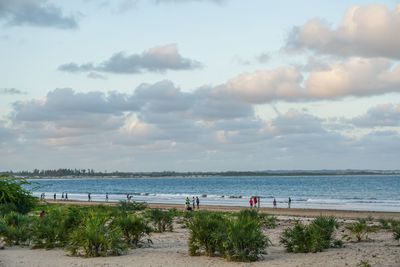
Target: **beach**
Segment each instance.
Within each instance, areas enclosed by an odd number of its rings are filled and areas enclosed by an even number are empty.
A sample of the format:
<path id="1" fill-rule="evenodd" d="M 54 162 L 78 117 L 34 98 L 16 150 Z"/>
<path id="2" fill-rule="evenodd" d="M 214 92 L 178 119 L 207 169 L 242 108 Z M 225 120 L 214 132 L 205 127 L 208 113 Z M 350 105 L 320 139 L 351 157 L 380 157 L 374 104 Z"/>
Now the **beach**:
<path id="1" fill-rule="evenodd" d="M 153 233 L 151 237 L 153 244 L 149 247 L 128 250 L 127 254 L 115 257 L 85 258 L 68 256 L 67 251 L 58 249 L 50 250 L 8 247 L 0 252 L 0 266 L 10 267 L 47 266 L 152 266 L 274 266 L 278 267 L 289 266 L 322 266 L 327 267 L 356 266 L 362 260 L 366 260 L 373 266 L 400 266 L 400 244 L 392 238 L 391 232 L 384 230 L 369 234 L 369 239 L 360 243 L 344 241 L 344 248 L 332 248 L 320 253 L 297 254 L 287 253 L 279 242 L 279 237 L 283 230 L 292 225 L 294 220 L 300 220 L 306 223 L 319 214 L 338 217 L 340 222 L 348 223 L 359 217 L 387 218 L 400 219 L 400 213 L 384 212 L 371 212 L 328 210 L 294 209 L 275 209 L 263 208 L 259 211 L 277 215 L 279 222 L 278 227 L 274 229 L 264 229 L 265 234 L 271 239 L 272 245 L 266 249 L 266 252 L 259 261 L 251 263 L 241 263 L 229 262 L 220 257 L 188 256 L 188 230 L 184 228 L 182 224 L 175 222 L 173 232 Z M 242 207 L 210 206 L 203 206 L 202 209 L 217 211 L 239 211 Z M 57 203 L 83 205 L 115 205 L 115 203 L 82 202 L 74 201 L 56 201 Z M 184 209 L 183 205 L 150 204 L 150 207 Z M 335 233 L 339 239 L 343 233 L 343 225 Z"/>

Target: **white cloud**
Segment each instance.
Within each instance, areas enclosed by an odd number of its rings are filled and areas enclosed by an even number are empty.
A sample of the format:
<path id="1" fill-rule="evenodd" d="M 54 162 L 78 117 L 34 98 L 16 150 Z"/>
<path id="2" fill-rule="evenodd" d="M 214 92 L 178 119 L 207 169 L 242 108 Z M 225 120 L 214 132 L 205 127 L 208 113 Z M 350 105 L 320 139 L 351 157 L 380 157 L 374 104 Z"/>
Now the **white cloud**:
<path id="1" fill-rule="evenodd" d="M 312 19 L 308 21 L 300 27 L 295 27 L 289 37 L 286 46 L 288 50 L 308 49 L 317 53 L 345 56 L 380 57 L 393 58 L 400 59 L 400 36 L 399 32 L 400 24 L 400 5 L 392 10 L 383 5 L 376 4 L 365 6 L 354 6 L 348 9 L 341 22 L 338 27 L 333 27 L 319 19 Z"/>
<path id="2" fill-rule="evenodd" d="M 179 52 L 176 44 L 166 44 L 168 45 L 159 46 L 151 48 L 139 54 L 133 54 L 129 55 L 124 52 L 119 52 L 114 54 L 110 58 L 99 64 L 87 63 L 81 64 L 73 63 L 73 62 L 64 64 L 58 67 L 58 70 L 72 73 L 83 72 L 93 72 L 91 71 L 105 72 L 121 74 L 135 74 L 145 72 L 165 72 L 169 70 L 189 70 L 202 68 L 202 64 L 198 61 L 187 58 L 181 56 Z"/>
<path id="3" fill-rule="evenodd" d="M 4 20 L 9 25 L 25 25 L 43 27 L 50 27 L 66 29 L 77 28 L 78 24 L 75 18 L 71 16 L 64 16 L 60 8 L 59 8 L 45 0 L 2 0 L 0 3 L 0 20 Z"/>
<path id="4" fill-rule="evenodd" d="M 382 104 L 375 106 L 371 108 L 364 114 L 359 116 L 347 121 L 358 127 L 374 128 L 387 127 L 400 127 L 400 104 L 385 103 L 387 104 Z"/>
<path id="5" fill-rule="evenodd" d="M 322 67 L 316 66 L 314 70 L 311 69 L 308 73 L 304 74 L 298 69 L 290 68 L 281 68 L 242 74 L 235 77 L 218 88 L 226 95 L 252 103 L 258 104 L 279 101 L 303 101 L 330 100 L 352 96 L 363 96 L 380 95 L 391 92 L 400 92 L 400 66 L 386 59 L 376 58 L 369 59 L 365 58 L 350 58 L 344 61 L 327 63 Z"/>

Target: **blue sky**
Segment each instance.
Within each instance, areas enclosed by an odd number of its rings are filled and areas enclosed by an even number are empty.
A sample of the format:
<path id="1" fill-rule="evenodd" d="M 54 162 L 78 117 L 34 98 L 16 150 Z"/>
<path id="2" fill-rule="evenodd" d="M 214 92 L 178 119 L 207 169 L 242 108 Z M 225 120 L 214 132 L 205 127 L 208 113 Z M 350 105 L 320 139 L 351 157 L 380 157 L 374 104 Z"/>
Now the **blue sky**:
<path id="1" fill-rule="evenodd" d="M 139 171 L 164 170 L 234 170 L 354 168 L 397 169 L 399 152 L 400 100 L 400 69 L 397 64 L 400 57 L 400 15 L 397 1 L 299 1 L 181 0 L 62 1 L 0 0 L 0 139 L 0 148 L 5 156 L 0 159 L 0 170 L 69 167 Z"/>

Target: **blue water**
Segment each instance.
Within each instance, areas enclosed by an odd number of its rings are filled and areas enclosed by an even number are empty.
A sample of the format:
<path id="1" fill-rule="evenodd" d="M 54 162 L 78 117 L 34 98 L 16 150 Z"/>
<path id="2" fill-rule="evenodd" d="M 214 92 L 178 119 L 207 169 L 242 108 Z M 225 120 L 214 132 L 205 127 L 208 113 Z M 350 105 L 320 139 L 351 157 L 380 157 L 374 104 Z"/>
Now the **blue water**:
<path id="1" fill-rule="evenodd" d="M 276 177 L 223 177 L 179 178 L 76 178 L 56 179 L 44 179 L 30 180 L 34 183 L 28 188 L 36 195 L 46 191 L 46 198 L 52 198 L 55 192 L 60 199 L 62 192 L 68 192 L 69 199 L 86 200 L 89 191 L 92 195 L 92 200 L 105 200 L 105 192 L 109 192 L 109 201 L 117 201 L 126 198 L 126 194 L 131 193 L 135 201 L 146 201 L 150 203 L 171 203 L 182 204 L 187 196 L 200 196 L 201 203 L 213 205 L 223 204 L 228 205 L 247 206 L 249 197 L 253 195 L 261 196 L 261 206 L 271 207 L 274 196 L 278 202 L 278 206 L 286 207 L 288 197 L 292 198 L 292 207 L 303 208 L 322 208 L 352 210 L 395 211 L 400 211 L 400 175 L 353 175 L 349 176 L 298 176 Z"/>

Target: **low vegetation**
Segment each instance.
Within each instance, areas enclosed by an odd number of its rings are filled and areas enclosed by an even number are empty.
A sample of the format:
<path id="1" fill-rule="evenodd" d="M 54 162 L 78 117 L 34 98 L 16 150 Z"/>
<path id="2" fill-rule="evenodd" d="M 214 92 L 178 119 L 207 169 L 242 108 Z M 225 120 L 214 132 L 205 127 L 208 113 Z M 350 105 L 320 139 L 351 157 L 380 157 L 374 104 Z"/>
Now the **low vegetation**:
<path id="1" fill-rule="evenodd" d="M 14 211 L 25 214 L 32 210 L 37 202 L 35 198 L 31 195 L 29 191 L 25 190 L 22 186 L 30 183 L 23 179 L 17 179 L 7 175 L 0 175 L 0 213 L 4 214 L 9 212 Z"/>
<path id="2" fill-rule="evenodd" d="M 106 216 L 95 214 L 89 214 L 89 216 L 85 218 L 82 224 L 75 230 L 71 233 L 68 248 L 72 255 L 79 255 L 87 257 L 95 257 L 113 255 L 120 255 L 126 251 L 127 247 L 123 239 L 123 234 L 121 228 L 114 226 Z"/>
<path id="3" fill-rule="evenodd" d="M 298 220 L 292 228 L 288 228 L 282 233 L 280 241 L 285 248 L 287 252 L 300 253 L 316 252 L 320 252 L 328 248 L 333 247 L 337 245 L 333 238 L 334 231 L 338 228 L 338 224 L 335 218 L 331 217 L 320 216 L 313 220 L 310 225 L 306 225 Z"/>
<path id="4" fill-rule="evenodd" d="M 172 211 L 166 211 L 159 209 L 148 209 L 145 214 L 147 219 L 150 221 L 153 227 L 155 232 L 157 232 L 161 233 L 167 231 L 171 231 L 173 230 L 173 226 L 174 212 Z"/>
<path id="5" fill-rule="evenodd" d="M 135 214 L 126 214 L 118 217 L 113 221 L 113 224 L 121 229 L 125 240 L 128 245 L 132 247 L 138 247 L 144 243 L 143 239 L 147 236 L 146 243 L 153 243 L 149 237 L 152 229 L 144 218 Z"/>
<path id="6" fill-rule="evenodd" d="M 190 235 L 189 238 L 189 254 L 193 256 L 204 254 L 208 256 L 220 256 L 232 261 L 254 261 L 258 259 L 270 242 L 268 238 L 262 233 L 262 218 L 256 211 L 244 210 L 236 216 L 229 216 L 222 214 L 207 212 L 198 212 L 189 220 L 188 225 Z"/>
<path id="7" fill-rule="evenodd" d="M 355 239 L 358 242 L 368 239 L 368 234 L 377 230 L 378 229 L 374 226 L 370 226 L 367 221 L 366 219 L 359 219 L 355 222 L 347 225 L 346 228 L 348 232 L 349 233 L 344 236 L 347 240 L 351 240 Z"/>
<path id="8" fill-rule="evenodd" d="M 0 220 L 0 237 L 3 237 L 7 245 L 28 245 L 32 226 L 33 224 L 33 220 L 30 216 L 22 214 L 13 211 L 3 216 Z"/>

